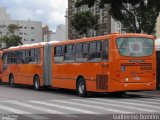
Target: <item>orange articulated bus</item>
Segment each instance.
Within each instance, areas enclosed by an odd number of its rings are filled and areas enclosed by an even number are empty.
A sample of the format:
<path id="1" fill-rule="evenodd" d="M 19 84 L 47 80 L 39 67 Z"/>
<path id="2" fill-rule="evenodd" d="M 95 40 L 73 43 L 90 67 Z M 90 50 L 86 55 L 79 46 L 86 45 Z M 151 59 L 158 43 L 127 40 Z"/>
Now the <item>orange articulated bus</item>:
<path id="1" fill-rule="evenodd" d="M 86 96 L 87 92 L 92 92 L 123 93 L 127 91 L 156 90 L 156 57 L 154 45 L 154 37 L 150 35 L 140 34 L 131 34 L 113 34 L 109 35 L 90 38 L 86 38 L 61 42 L 53 43 L 47 43 L 42 45 L 38 45 L 40 49 L 40 64 L 34 64 L 30 63 L 22 64 L 9 64 L 3 65 L 3 71 L 2 75 L 3 81 L 13 83 L 13 82 L 9 82 L 14 78 L 14 84 L 15 83 L 34 85 L 35 89 L 39 90 L 38 89 L 43 86 L 47 86 L 59 88 L 72 89 L 77 91 L 80 96 Z M 10 55 L 10 51 L 14 51 L 18 50 L 26 49 L 26 47 L 20 47 L 16 48 L 4 50 L 3 60 L 7 62 L 14 58 L 6 57 Z M 34 49 L 33 45 L 27 48 L 29 50 Z M 37 53 L 32 56 L 36 57 Z"/>

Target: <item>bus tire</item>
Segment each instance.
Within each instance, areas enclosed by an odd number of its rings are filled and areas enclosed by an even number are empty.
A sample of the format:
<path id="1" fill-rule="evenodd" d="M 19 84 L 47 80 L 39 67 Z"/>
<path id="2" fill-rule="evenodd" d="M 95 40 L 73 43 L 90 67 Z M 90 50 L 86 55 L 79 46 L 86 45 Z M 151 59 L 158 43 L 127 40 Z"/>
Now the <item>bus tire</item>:
<path id="1" fill-rule="evenodd" d="M 11 74 L 10 73 L 9 80 L 9 85 L 10 87 L 14 87 L 14 76 Z"/>
<path id="2" fill-rule="evenodd" d="M 86 97 L 87 94 L 86 89 L 86 84 L 84 79 L 83 78 L 79 78 L 77 84 L 76 88 L 77 92 L 80 97 Z"/>
<path id="3" fill-rule="evenodd" d="M 38 91 L 40 90 L 40 80 L 39 76 L 36 75 L 34 78 L 34 89 Z"/>

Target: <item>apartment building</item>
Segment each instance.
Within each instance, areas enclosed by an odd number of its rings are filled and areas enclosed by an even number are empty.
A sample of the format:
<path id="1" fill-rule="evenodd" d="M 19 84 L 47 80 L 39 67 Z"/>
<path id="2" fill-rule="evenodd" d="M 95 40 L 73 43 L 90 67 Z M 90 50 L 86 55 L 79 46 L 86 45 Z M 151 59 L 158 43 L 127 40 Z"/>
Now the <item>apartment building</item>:
<path id="1" fill-rule="evenodd" d="M 11 15 L 7 13 L 7 8 L 5 7 L 0 6 L 0 20 L 11 20 Z"/>
<path id="2" fill-rule="evenodd" d="M 157 21 L 155 29 L 156 32 L 155 35 L 157 39 L 160 38 L 160 14 L 159 17 L 158 16 Z"/>
<path id="3" fill-rule="evenodd" d="M 21 38 L 22 36 L 22 43 L 25 44 L 30 44 L 35 43 L 42 42 L 42 22 L 38 21 L 24 20 L 14 20 L 10 19 L 10 15 L 7 12 L 6 8 L 4 7 L 0 7 L 0 19 L 1 17 L 0 22 L 0 37 L 2 37 L 7 34 L 8 30 L 8 26 L 11 24 L 14 24 L 19 26 L 20 28 L 21 29 L 17 30 L 15 34 L 20 36 Z"/>
<path id="4" fill-rule="evenodd" d="M 73 15 L 81 11 L 91 11 L 94 15 L 98 15 L 99 16 L 98 25 L 99 26 L 98 30 L 91 30 L 89 31 L 89 35 L 86 36 L 93 37 L 96 36 L 105 35 L 115 32 L 123 33 L 126 31 L 123 31 L 122 27 L 123 27 L 120 22 L 116 22 L 109 14 L 109 7 L 111 7 L 107 5 L 103 8 L 105 9 L 99 9 L 99 5 L 97 4 L 96 3 L 93 7 L 89 8 L 87 7 L 89 6 L 85 6 L 85 5 L 79 8 L 75 8 L 75 4 L 77 0 L 68 0 L 68 17 L 67 15 L 68 21 L 68 38 L 71 39 L 75 39 L 83 37 L 85 37 L 85 36 L 79 35 L 77 31 L 75 31 L 75 30 L 71 24 L 71 20 L 73 17 Z"/>

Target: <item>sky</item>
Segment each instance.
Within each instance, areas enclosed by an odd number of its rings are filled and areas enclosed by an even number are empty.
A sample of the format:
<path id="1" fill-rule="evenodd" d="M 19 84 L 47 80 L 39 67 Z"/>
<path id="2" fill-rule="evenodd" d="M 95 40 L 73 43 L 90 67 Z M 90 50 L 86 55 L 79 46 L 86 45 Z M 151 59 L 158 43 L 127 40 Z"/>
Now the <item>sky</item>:
<path id="1" fill-rule="evenodd" d="M 43 25 L 47 25 L 49 26 L 51 30 L 55 31 L 57 26 L 57 25 L 61 24 L 65 24 L 65 13 L 66 9 L 68 6 L 68 0 L 0 0 L 0 6 L 6 7 L 9 14 L 11 14 L 11 18 L 14 20 L 27 20 L 29 19 L 35 21 L 42 21 Z"/>

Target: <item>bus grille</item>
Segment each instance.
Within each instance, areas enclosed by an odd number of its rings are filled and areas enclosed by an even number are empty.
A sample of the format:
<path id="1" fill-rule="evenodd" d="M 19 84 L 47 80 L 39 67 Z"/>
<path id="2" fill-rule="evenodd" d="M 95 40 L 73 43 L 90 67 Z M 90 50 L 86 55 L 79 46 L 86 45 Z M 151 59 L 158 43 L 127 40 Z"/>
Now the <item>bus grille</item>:
<path id="1" fill-rule="evenodd" d="M 107 90 L 108 86 L 108 75 L 104 74 L 106 75 L 102 74 L 104 75 L 100 74 L 102 75 L 96 75 L 96 89 Z"/>

